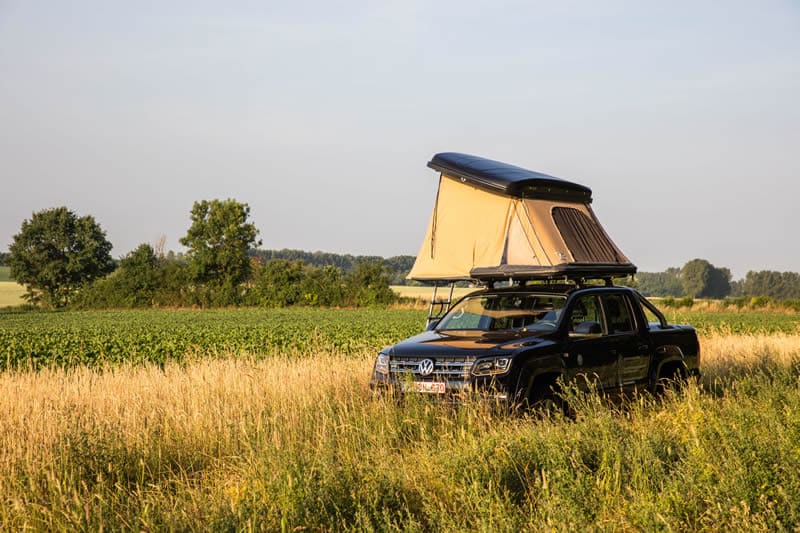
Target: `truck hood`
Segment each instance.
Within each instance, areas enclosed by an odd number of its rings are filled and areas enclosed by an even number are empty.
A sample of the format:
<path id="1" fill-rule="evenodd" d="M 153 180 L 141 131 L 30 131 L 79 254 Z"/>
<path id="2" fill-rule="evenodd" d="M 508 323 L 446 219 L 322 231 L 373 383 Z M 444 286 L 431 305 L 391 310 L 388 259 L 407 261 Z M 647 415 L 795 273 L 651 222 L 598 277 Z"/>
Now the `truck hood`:
<path id="1" fill-rule="evenodd" d="M 504 332 L 486 332 L 460 330 L 444 332 L 432 331 L 425 332 L 400 342 L 391 348 L 391 354 L 398 356 L 466 355 L 467 350 L 473 356 L 476 351 L 483 352 L 490 352 L 502 350 L 515 350 L 521 347 L 533 346 L 542 342 L 545 332 L 522 332 L 518 331 Z"/>

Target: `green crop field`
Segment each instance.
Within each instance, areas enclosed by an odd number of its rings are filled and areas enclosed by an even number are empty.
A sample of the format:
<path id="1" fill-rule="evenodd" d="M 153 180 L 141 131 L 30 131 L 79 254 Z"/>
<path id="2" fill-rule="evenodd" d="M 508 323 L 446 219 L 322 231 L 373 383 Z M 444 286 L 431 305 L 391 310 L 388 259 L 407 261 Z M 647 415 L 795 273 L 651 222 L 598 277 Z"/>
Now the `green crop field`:
<path id="1" fill-rule="evenodd" d="M 442 405 L 414 396 L 403 402 L 371 396 L 367 386 L 376 349 L 423 329 L 425 310 L 244 309 L 204 311 L 0 312 L 0 465 L 0 530 L 259 530 L 278 531 L 399 530 L 421 531 L 618 530 L 724 530 L 747 531 L 794 530 L 800 525 L 800 340 L 797 314 L 757 312 L 725 313 L 669 312 L 671 320 L 697 324 L 701 333 L 703 378 L 658 400 L 645 395 L 618 406 L 570 390 L 575 419 L 514 417 L 484 404 Z"/>
<path id="2" fill-rule="evenodd" d="M 11 281 L 10 272 L 10 267 L 6 266 L 0 266 L 0 282 L 2 282 Z"/>
<path id="3" fill-rule="evenodd" d="M 0 368 L 39 368 L 52 365 L 64 367 L 128 362 L 141 363 L 162 363 L 206 356 L 249 355 L 262 356 L 290 352 L 300 355 L 324 350 L 350 354 L 377 350 L 423 329 L 426 314 L 423 310 L 381 309 L 358 310 L 350 309 L 235 309 L 231 310 L 151 310 L 43 312 L 4 312 L 0 317 Z M 739 334 L 770 333 L 800 333 L 798 315 L 760 312 L 706 313 L 680 311 L 668 313 L 671 322 L 694 324 L 701 333 L 723 332 Z"/>
<path id="4" fill-rule="evenodd" d="M 42 312 L 0 312 L 0 368 L 94 365 L 129 362 L 142 363 L 162 363 L 196 357 L 217 357 L 241 355 L 266 356 L 278 353 L 293 353 L 298 356 L 323 350 L 346 354 L 374 351 L 422 330 L 425 320 L 425 312 L 412 310 L 293 309 L 234 309 L 230 310 L 157 310 Z"/>

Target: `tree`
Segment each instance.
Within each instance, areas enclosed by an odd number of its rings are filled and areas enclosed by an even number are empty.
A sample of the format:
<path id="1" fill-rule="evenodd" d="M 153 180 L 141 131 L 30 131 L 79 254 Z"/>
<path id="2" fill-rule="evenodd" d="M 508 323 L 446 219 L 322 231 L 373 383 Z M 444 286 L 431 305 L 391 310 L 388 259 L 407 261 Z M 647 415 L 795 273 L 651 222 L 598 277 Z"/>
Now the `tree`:
<path id="1" fill-rule="evenodd" d="M 741 291 L 742 295 L 752 297 L 765 296 L 777 299 L 800 298 L 800 274 L 793 272 L 759 271 L 749 271 L 744 279 L 741 283 Z"/>
<path id="2" fill-rule="evenodd" d="M 120 260 L 119 267 L 114 275 L 116 288 L 126 307 L 146 307 L 152 305 L 154 297 L 160 285 L 159 274 L 159 258 L 150 244 L 144 243 L 138 247 Z"/>
<path id="3" fill-rule="evenodd" d="M 726 268 L 717 268 L 705 259 L 693 259 L 685 264 L 681 271 L 681 282 L 687 295 L 692 297 L 711 298 L 723 298 L 729 295 L 731 291 L 731 287 L 730 283 L 731 275 L 730 270 Z"/>
<path id="4" fill-rule="evenodd" d="M 184 238 L 180 239 L 180 243 L 188 247 L 190 275 L 194 281 L 206 285 L 210 290 L 215 304 L 232 304 L 238 300 L 238 286 L 250 276 L 251 266 L 247 251 L 255 245 L 260 245 L 261 241 L 257 239 L 258 231 L 254 225 L 248 222 L 250 210 L 249 205 L 230 199 L 222 201 L 216 200 L 195 202 L 191 214 L 192 224 Z"/>
<path id="5" fill-rule="evenodd" d="M 707 291 L 707 297 L 718 299 L 724 298 L 730 295 L 732 290 L 731 279 L 732 281 L 732 275 L 731 270 L 725 267 L 717 268 L 712 265 Z"/>
<path id="6" fill-rule="evenodd" d="M 669 268 L 665 271 L 656 273 L 640 272 L 636 275 L 637 288 L 644 296 L 671 297 L 678 297 L 683 296 L 684 292 L 680 277 L 680 269 L 676 268 Z"/>
<path id="7" fill-rule="evenodd" d="M 23 221 L 20 233 L 14 236 L 8 261 L 14 279 L 27 287 L 26 299 L 34 303 L 40 300 L 53 307 L 64 307 L 78 288 L 113 271 L 114 264 L 110 254 L 112 245 L 106 238 L 106 234 L 91 216 L 78 217 L 64 206 L 35 212 L 30 219 Z"/>
<path id="8" fill-rule="evenodd" d="M 258 305 L 270 307 L 281 307 L 294 305 L 301 302 L 302 290 L 301 286 L 306 275 L 306 266 L 302 260 L 293 261 L 282 259 L 273 259 L 258 268 L 255 278 L 255 282 L 253 290 L 253 299 Z"/>
<path id="9" fill-rule="evenodd" d="M 390 289 L 391 274 L 390 269 L 380 262 L 365 262 L 358 265 L 355 270 L 346 276 L 346 294 L 350 305 L 362 306 L 369 305 L 384 305 L 396 301 L 397 295 Z"/>

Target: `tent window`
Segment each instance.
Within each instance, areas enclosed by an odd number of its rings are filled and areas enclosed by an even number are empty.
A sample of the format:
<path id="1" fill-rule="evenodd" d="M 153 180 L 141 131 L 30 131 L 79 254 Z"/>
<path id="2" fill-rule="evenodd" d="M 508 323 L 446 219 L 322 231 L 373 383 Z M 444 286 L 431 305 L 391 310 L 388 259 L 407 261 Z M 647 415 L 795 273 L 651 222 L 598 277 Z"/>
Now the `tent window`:
<path id="1" fill-rule="evenodd" d="M 566 244 L 573 256 L 575 262 L 582 263 L 619 263 L 619 258 L 613 245 L 596 221 L 575 208 L 554 207 L 552 211 L 553 219 Z"/>

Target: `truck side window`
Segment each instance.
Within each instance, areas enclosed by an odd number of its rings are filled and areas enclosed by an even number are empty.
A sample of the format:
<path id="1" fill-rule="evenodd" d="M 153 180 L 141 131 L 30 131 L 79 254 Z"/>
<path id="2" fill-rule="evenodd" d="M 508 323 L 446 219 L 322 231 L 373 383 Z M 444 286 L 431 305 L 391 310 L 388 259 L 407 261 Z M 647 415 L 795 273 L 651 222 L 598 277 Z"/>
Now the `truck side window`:
<path id="1" fill-rule="evenodd" d="M 588 295 L 578 297 L 572 309 L 569 321 L 569 330 L 574 331 L 576 326 L 582 322 L 591 321 L 599 323 L 602 327 L 603 323 L 603 319 L 598 300 L 596 296 Z"/>
<path id="2" fill-rule="evenodd" d="M 642 296 L 639 296 L 639 302 L 644 313 L 648 328 L 653 329 L 654 327 L 667 328 L 668 324 L 664 316 L 652 303 Z"/>
<path id="3" fill-rule="evenodd" d="M 633 332 L 634 328 L 633 321 L 630 310 L 625 298 L 623 294 L 609 294 L 602 297 L 609 334 L 626 333 Z"/>
<path id="4" fill-rule="evenodd" d="M 649 329 L 653 329 L 653 326 L 658 327 L 660 326 L 660 320 L 647 306 L 642 306 L 642 310 L 645 316 L 646 324 Z"/>

